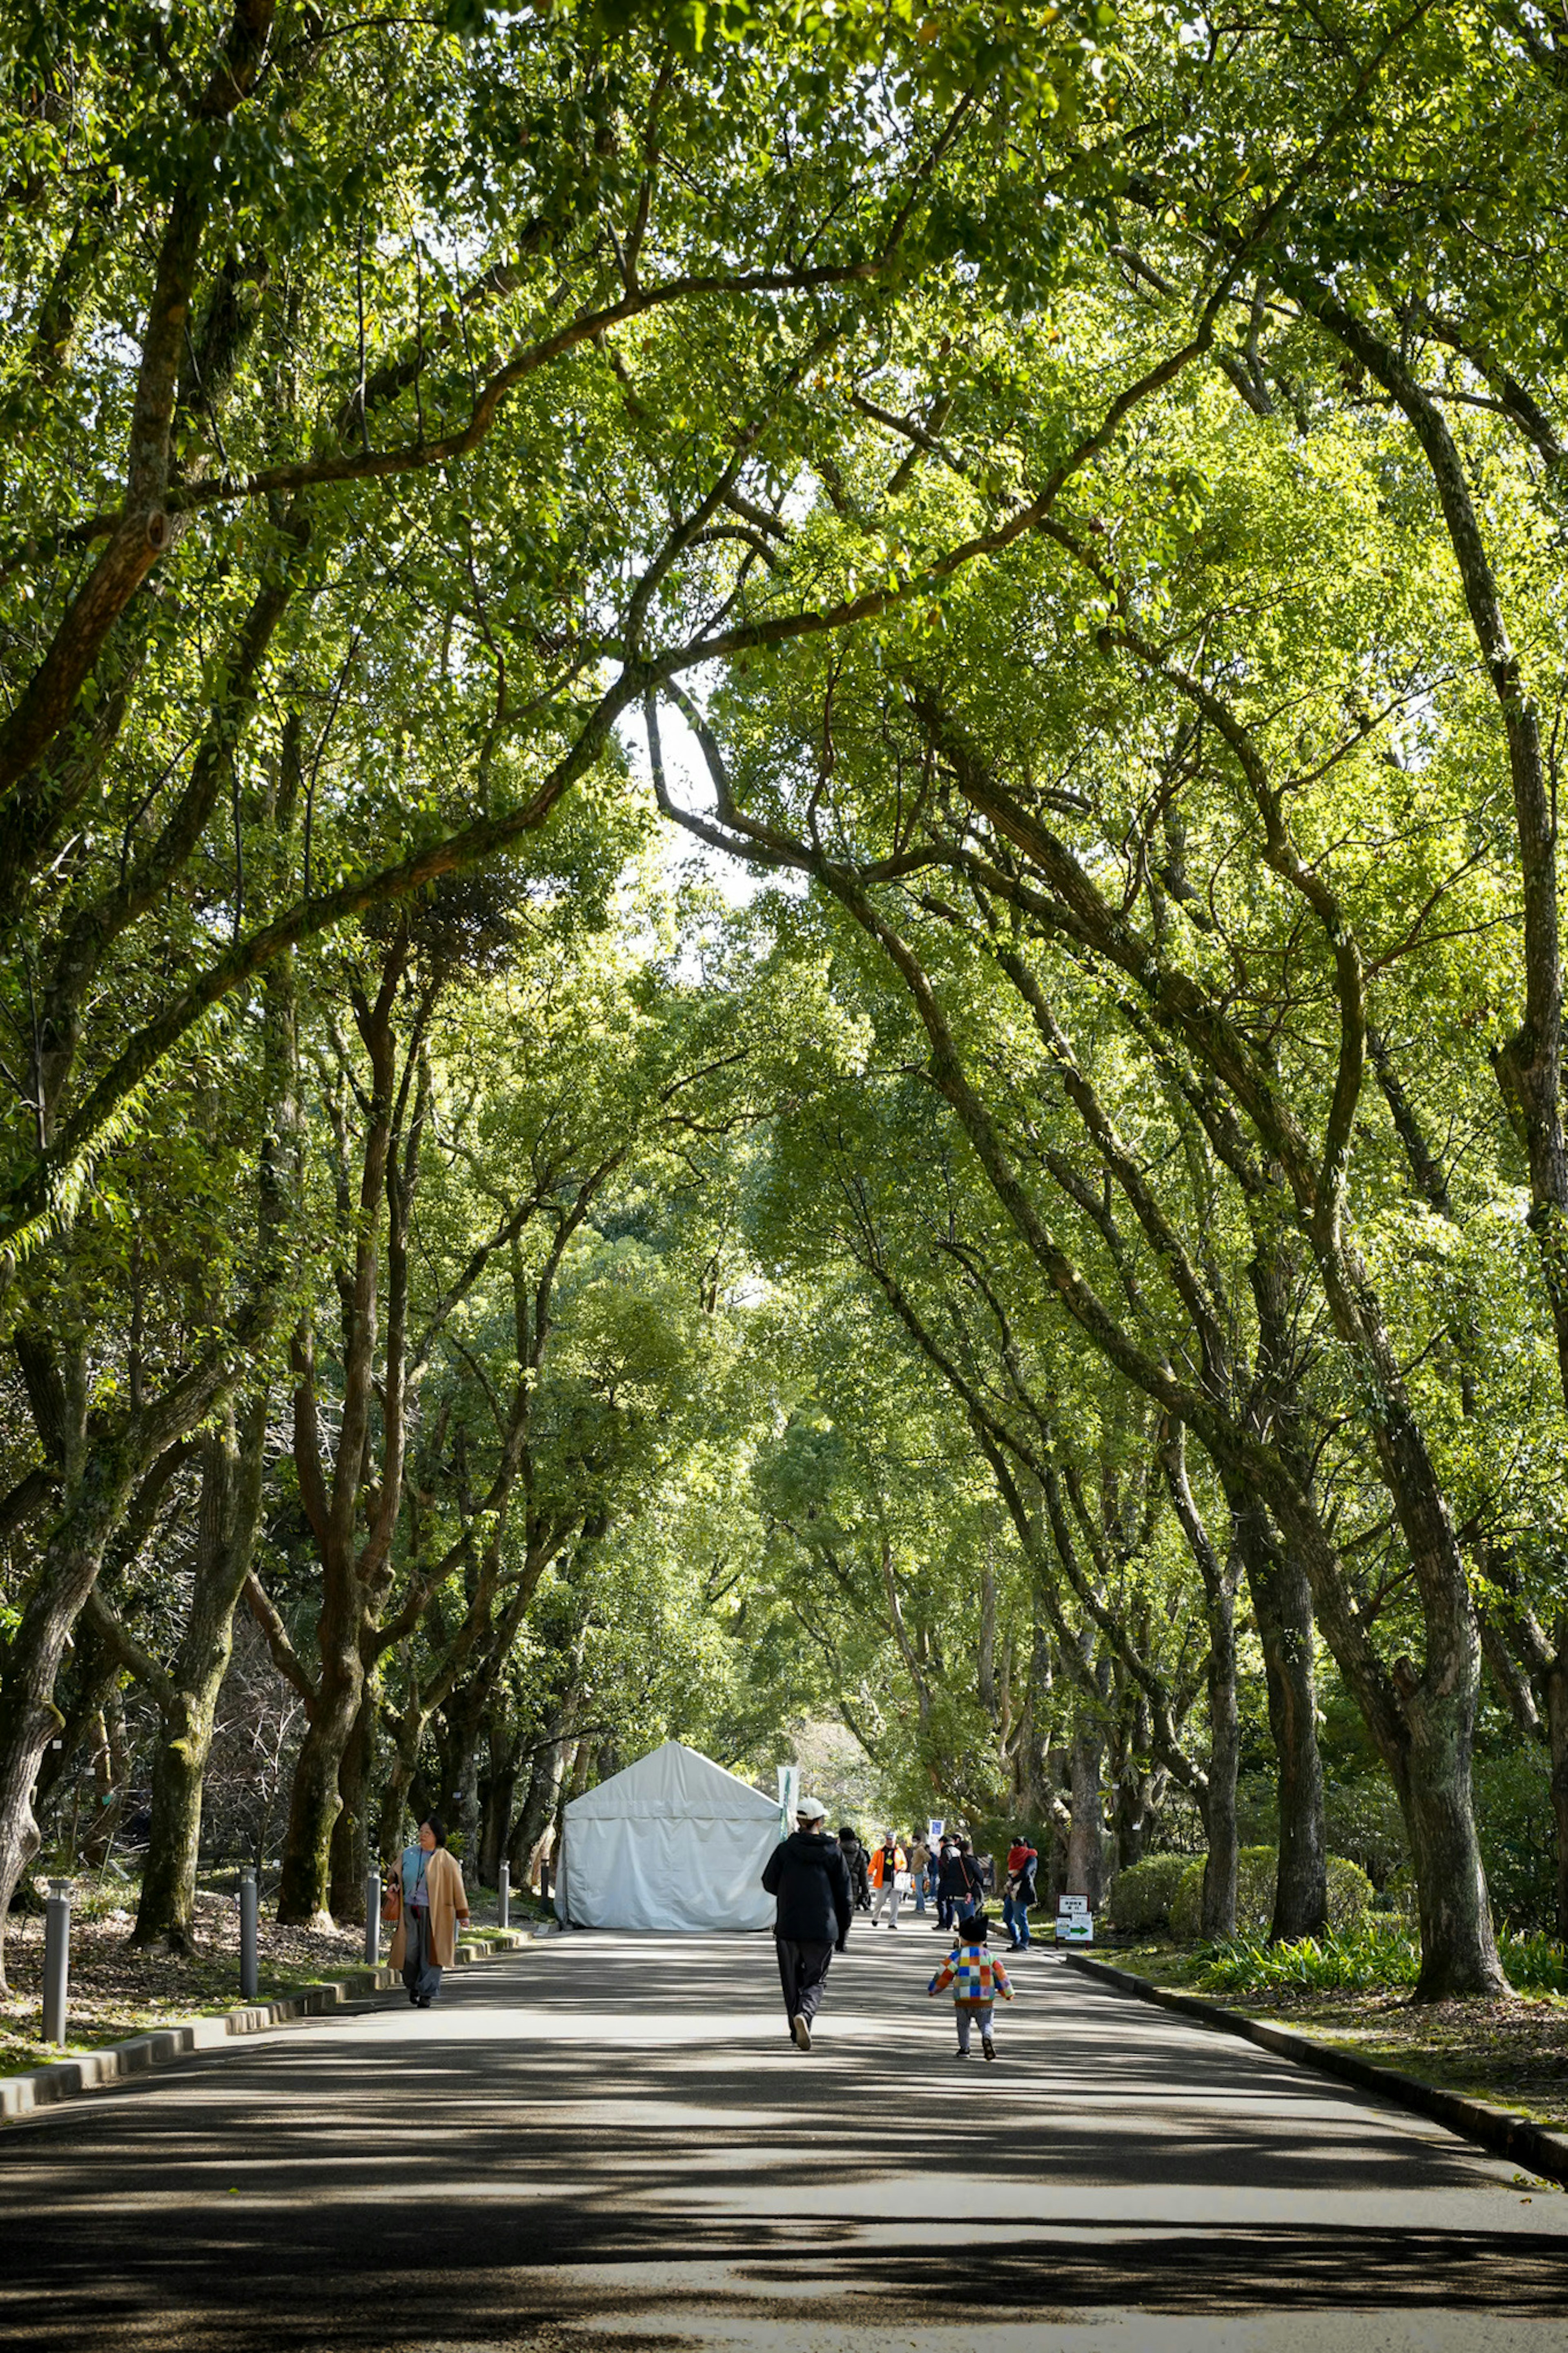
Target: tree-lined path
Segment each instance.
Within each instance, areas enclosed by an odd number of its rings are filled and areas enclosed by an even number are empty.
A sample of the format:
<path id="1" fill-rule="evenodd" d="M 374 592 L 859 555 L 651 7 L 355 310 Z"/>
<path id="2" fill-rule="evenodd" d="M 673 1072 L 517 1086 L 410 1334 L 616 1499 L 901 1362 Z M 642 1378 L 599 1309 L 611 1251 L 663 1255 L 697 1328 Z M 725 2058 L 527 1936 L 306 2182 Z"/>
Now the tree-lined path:
<path id="1" fill-rule="evenodd" d="M 1023 1962 L 995 2066 L 954 2059 L 949 2006 L 923 2000 L 937 1939 L 918 1929 L 876 1938 L 858 1926 L 809 2059 L 784 2033 L 769 1940 L 572 1936 L 450 1980 L 440 2009 L 418 2017 L 392 1999 L 68 2106 L 6 2134 L 1 2152 L 10 2282 L 0 2309 L 0 2346 L 241 2348 L 730 2347 L 975 2348 L 1386 2348 L 1548 2353 L 1568 2329 L 1568 2203 L 1425 2123 L 1106 1991 L 1040 1954 Z"/>

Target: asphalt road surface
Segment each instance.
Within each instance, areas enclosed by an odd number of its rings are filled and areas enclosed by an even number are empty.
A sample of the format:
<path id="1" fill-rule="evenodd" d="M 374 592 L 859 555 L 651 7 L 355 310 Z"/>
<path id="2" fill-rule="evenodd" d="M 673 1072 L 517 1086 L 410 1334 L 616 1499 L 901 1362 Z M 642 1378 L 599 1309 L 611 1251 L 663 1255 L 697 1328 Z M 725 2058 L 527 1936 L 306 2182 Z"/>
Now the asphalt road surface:
<path id="1" fill-rule="evenodd" d="M 1568 2343 L 1568 2199 L 1416 2118 L 1096 1986 L 1044 1952 L 1022 1961 L 994 2064 L 954 2057 L 951 2003 L 924 1998 L 940 1941 L 907 1919 L 895 1935 L 858 1924 L 809 2056 L 787 2041 L 770 1940 L 574 1935 L 451 1977 L 437 2009 L 416 2014 L 400 1997 L 270 2034 L 54 2110 L 0 2132 L 0 2348 L 268 2353 L 316 2346 L 349 2353 L 572 2353 L 746 2348 L 793 2353 L 1560 2353 Z"/>

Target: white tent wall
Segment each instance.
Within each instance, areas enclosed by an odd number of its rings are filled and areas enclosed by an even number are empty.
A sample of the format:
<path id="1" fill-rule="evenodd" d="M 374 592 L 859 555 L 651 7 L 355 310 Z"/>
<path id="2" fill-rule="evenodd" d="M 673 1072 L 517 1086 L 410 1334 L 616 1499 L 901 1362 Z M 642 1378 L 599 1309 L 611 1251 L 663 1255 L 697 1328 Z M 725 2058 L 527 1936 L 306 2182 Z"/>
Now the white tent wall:
<path id="1" fill-rule="evenodd" d="M 777 1804 L 694 1750 L 670 1741 L 567 1805 L 555 1897 L 556 1914 L 574 1926 L 698 1933 L 752 1933 L 772 1926 L 774 1904 L 760 1884 L 761 1871 L 784 1831 Z"/>

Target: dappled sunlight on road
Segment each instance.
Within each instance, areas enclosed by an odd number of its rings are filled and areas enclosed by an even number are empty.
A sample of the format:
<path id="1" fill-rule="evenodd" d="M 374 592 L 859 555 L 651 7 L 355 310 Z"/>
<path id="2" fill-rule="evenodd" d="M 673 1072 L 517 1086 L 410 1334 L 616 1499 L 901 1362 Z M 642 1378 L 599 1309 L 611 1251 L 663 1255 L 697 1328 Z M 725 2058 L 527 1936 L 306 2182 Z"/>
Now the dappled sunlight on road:
<path id="1" fill-rule="evenodd" d="M 1435 2306 L 1464 2319 L 1467 2353 L 1558 2343 L 1568 2327 L 1568 2204 L 1433 2127 L 1259 2052 L 1135 2007 L 1038 1955 L 1021 1964 L 994 2065 L 954 2057 L 950 2005 L 924 1999 L 937 1939 L 860 1928 L 834 1968 L 816 2049 L 802 2055 L 786 2036 L 769 1940 L 572 1936 L 451 1978 L 429 2014 L 392 1998 L 58 2110 L 0 2143 L 8 2208 L 56 2319 L 52 2345 L 279 2353 L 301 2346 L 449 2352 L 661 2345 L 959 2348 L 1106 2346 L 1227 2345 L 1296 2353 L 1327 2315 L 1335 2349 L 1458 2347 L 1426 2325 Z M 0 2346 L 34 2342 L 0 2306 Z"/>

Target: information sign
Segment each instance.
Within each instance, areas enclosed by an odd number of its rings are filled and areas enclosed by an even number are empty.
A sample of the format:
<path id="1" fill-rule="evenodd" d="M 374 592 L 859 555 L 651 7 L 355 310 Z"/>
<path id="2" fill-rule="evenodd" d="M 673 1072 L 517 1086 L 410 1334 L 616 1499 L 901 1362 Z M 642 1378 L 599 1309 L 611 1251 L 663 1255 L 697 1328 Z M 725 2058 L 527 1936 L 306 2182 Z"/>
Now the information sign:
<path id="1" fill-rule="evenodd" d="M 1055 1935 L 1058 1943 L 1091 1944 L 1093 1940 L 1093 1917 L 1087 1896 L 1080 1894 L 1063 1894 L 1058 1896 Z"/>

